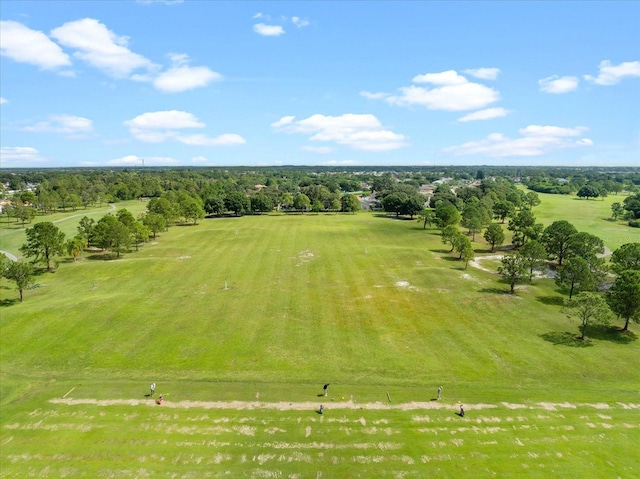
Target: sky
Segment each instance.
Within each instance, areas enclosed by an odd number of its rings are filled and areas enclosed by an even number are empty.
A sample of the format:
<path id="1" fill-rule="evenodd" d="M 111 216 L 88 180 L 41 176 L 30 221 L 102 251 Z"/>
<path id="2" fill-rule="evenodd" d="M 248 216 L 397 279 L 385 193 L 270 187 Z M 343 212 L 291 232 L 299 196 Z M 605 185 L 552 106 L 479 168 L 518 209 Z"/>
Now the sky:
<path id="1" fill-rule="evenodd" d="M 60 1 L 0 0 L 0 167 L 249 166 L 307 165 L 344 166 L 465 165 L 640 166 L 640 1 L 354 1 L 261 2 L 189 0 L 90 0 Z"/>

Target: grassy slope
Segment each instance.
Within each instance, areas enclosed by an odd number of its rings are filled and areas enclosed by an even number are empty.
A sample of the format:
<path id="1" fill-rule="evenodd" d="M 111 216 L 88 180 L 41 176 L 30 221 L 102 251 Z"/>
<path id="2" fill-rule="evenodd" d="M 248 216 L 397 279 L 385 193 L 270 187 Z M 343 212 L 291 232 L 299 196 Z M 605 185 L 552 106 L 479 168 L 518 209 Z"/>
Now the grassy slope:
<path id="1" fill-rule="evenodd" d="M 175 227 L 139 252 L 115 261 L 88 260 L 61 266 L 57 272 L 39 277 L 41 287 L 27 292 L 24 304 L 13 303 L 16 293 L 2 282 L 0 316 L 1 468 L 11 478 L 50 464 L 52 478 L 65 467 L 51 458 L 60 451 L 85 463 L 79 471 L 98 473 L 129 469 L 157 454 L 150 471 L 194 471 L 193 478 L 215 454 L 222 454 L 220 471 L 261 478 L 260 467 L 311 476 L 324 469 L 326 477 L 398 476 L 399 471 L 439 471 L 448 477 L 503 475 L 537 467 L 541 478 L 553 467 L 556 475 L 582 477 L 611 461 L 610 447 L 617 449 L 616 471 L 624 478 L 635 466 L 631 444 L 638 439 L 637 411 L 623 409 L 608 413 L 608 420 L 579 409 L 550 413 L 503 409 L 474 413 L 466 431 L 451 423 L 451 413 L 429 413 L 431 425 L 407 412 L 367 412 L 364 426 L 361 411 L 340 412 L 337 424 L 303 412 L 183 411 L 172 416 L 149 409 L 51 406 L 47 399 L 61 396 L 74 386 L 72 397 L 139 398 L 151 378 L 173 399 L 251 399 L 302 401 L 316 400 L 317 386 L 331 380 L 333 393 L 356 397 L 360 401 L 381 401 L 388 390 L 395 402 L 429 399 L 438 383 L 445 384 L 446 400 L 474 403 L 519 402 L 638 402 L 638 342 L 620 343 L 615 335 L 591 333 L 598 338 L 581 348 L 571 339 L 578 329 L 559 313 L 557 292 L 550 281 L 538 280 L 511 297 L 495 275 L 472 269 L 465 270 L 446 253 L 435 230 L 422 230 L 419 224 L 362 214 L 253 217 L 206 220 L 196 227 Z M 276 458 L 239 460 L 254 448 L 278 454 L 277 442 L 300 444 L 290 452 L 310 455 L 283 468 Z M 397 449 L 350 449 L 326 454 L 336 457 L 329 469 L 318 440 L 338 445 L 398 443 Z M 478 422 L 499 422 L 505 430 L 494 433 L 473 431 Z M 543 198 L 543 205 L 556 201 L 561 211 L 569 197 Z M 233 425 L 228 432 L 210 430 L 217 421 Z M 243 437 L 242 425 L 252 425 L 255 436 Z M 233 444 L 218 448 L 206 444 L 212 439 Z M 542 206 L 535 210 L 540 221 L 545 217 Z M 384 468 L 375 465 L 376 454 L 382 457 Z M 89 435 L 96 444 L 85 450 Z M 264 432 L 277 426 L 287 432 Z M 518 441 L 531 446 L 520 451 Z M 28 455 L 45 454 L 38 461 Z"/>

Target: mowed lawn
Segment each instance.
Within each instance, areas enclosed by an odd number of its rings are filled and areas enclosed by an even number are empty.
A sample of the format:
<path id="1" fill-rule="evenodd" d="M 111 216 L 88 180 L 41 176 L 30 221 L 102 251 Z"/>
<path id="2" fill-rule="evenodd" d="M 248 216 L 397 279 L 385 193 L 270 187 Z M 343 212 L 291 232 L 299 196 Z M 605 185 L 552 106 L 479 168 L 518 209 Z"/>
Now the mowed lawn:
<path id="1" fill-rule="evenodd" d="M 593 328 L 589 343 L 577 342 L 578 324 L 569 322 L 559 309 L 562 297 L 551 280 L 537 279 L 511 296 L 497 275 L 470 267 L 466 270 L 442 244 L 437 229 L 423 230 L 421 224 L 368 213 L 353 215 L 282 215 L 202 220 L 198 226 L 175 226 L 151 243 L 112 262 L 91 256 L 37 277 L 38 287 L 26 292 L 24 303 L 15 302 L 18 293 L 5 279 L 0 285 L 0 348 L 1 382 L 0 477 L 20 477 L 32 473 L 48 477 L 87 475 L 93 477 L 146 477 L 160 472 L 169 477 L 422 477 L 430 471 L 448 477 L 487 477 L 519 474 L 534 477 L 585 477 L 597 467 L 604 476 L 632 477 L 640 472 L 632 447 L 640 438 L 640 351 L 635 323 L 627 336 Z M 207 401 L 258 401 L 303 404 L 302 410 L 208 408 Z M 442 407 L 431 410 L 367 409 L 367 404 L 431 403 L 438 385 L 446 387 Z M 69 399 L 143 401 L 132 405 L 50 403 L 64 396 Z M 158 393 L 168 393 L 166 405 L 152 407 L 144 396 L 152 380 L 158 383 Z M 466 419 L 454 415 L 459 400 L 471 410 Z M 352 401 L 363 407 L 331 410 L 331 405 Z M 325 382 L 331 383 L 331 398 L 318 397 Z M 322 417 L 313 411 L 323 401 L 327 409 Z M 204 405 L 182 407 L 183 401 L 202 401 Z M 477 251 L 487 251 L 485 242 L 477 237 Z"/>

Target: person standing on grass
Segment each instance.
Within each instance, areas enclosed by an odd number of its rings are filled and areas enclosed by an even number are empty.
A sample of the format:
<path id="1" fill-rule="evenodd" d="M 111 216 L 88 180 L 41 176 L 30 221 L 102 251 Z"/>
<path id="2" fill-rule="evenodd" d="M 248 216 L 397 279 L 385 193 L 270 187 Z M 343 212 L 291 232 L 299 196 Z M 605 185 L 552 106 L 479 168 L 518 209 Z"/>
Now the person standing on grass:
<path id="1" fill-rule="evenodd" d="M 323 388 L 324 392 L 324 396 L 327 396 L 328 392 L 329 383 L 325 384 Z"/>
<path id="2" fill-rule="evenodd" d="M 323 405 L 320 405 L 320 407 L 318 411 L 320 415 L 323 415 L 324 408 Z"/>
<path id="3" fill-rule="evenodd" d="M 439 386 L 437 390 L 437 400 L 440 400 L 441 398 L 441 394 L 443 387 L 441 386 Z"/>
<path id="4" fill-rule="evenodd" d="M 153 382 L 150 387 L 150 396 L 153 397 L 155 392 L 156 385 L 155 382 Z"/>
<path id="5" fill-rule="evenodd" d="M 462 418 L 463 417 L 465 416 L 465 412 L 463 404 L 460 404 L 460 410 L 459 414 Z"/>

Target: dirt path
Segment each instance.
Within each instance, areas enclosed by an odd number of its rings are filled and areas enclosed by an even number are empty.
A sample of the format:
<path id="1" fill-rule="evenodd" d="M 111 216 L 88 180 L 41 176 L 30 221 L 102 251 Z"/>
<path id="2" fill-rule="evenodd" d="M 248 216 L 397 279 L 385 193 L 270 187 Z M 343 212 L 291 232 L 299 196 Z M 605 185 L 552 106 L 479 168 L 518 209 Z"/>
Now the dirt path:
<path id="1" fill-rule="evenodd" d="M 165 400 L 161 406 L 162 408 L 183 409 L 197 408 L 208 409 L 233 410 L 248 410 L 261 409 L 285 411 L 313 411 L 318 409 L 322 401 L 304 402 L 271 402 L 249 401 L 175 401 Z M 355 410 L 361 409 L 376 410 L 400 410 L 404 411 L 421 410 L 457 409 L 458 404 L 437 401 L 401 403 L 397 404 L 377 402 L 361 403 L 350 401 L 324 402 L 326 410 L 336 410 L 340 409 Z M 550 410 L 573 409 L 577 407 L 588 407 L 596 409 L 608 409 L 615 407 L 605 403 L 586 403 L 582 404 L 562 403 L 538 403 L 530 405 L 506 403 L 496 404 L 465 404 L 465 410 L 472 410 L 493 409 L 502 407 L 509 409 L 539 409 Z M 157 406 L 154 399 L 116 399 L 104 400 L 92 399 L 54 398 L 49 401 L 54 404 L 113 406 L 121 405 L 138 406 Z M 631 404 L 615 403 L 624 409 L 640 409 L 640 404 Z"/>

